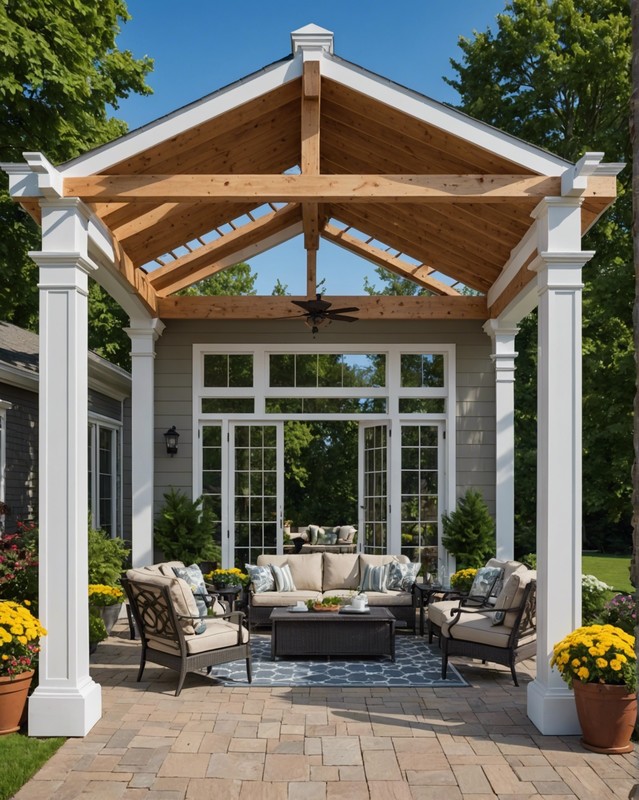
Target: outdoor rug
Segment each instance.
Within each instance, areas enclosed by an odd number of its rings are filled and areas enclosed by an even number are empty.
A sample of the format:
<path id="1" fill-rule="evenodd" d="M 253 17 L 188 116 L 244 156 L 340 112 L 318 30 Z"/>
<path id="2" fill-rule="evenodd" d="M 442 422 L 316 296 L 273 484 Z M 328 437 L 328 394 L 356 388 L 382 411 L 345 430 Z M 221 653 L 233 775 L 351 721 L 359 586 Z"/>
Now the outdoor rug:
<path id="1" fill-rule="evenodd" d="M 253 677 L 252 686 L 265 686 L 398 687 L 460 687 L 469 685 L 451 663 L 448 667 L 447 680 L 441 680 L 441 653 L 437 645 L 429 645 L 421 636 L 401 635 L 396 638 L 396 662 L 392 662 L 389 657 L 342 660 L 317 657 L 313 659 L 280 658 L 276 661 L 271 661 L 270 648 L 271 644 L 269 635 L 252 635 L 251 640 L 253 659 Z M 227 686 L 248 686 L 244 659 L 214 667 L 210 678 Z"/>

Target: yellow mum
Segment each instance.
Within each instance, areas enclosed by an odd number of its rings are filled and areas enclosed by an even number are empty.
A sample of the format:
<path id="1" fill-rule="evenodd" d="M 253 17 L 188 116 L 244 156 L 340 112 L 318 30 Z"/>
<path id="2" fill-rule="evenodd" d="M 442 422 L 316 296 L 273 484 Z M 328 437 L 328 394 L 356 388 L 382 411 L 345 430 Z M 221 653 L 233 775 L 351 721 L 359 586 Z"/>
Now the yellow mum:
<path id="1" fill-rule="evenodd" d="M 603 658 L 597 658 L 596 661 L 596 666 L 602 669 L 606 668 L 608 666 L 608 662 Z"/>
<path id="2" fill-rule="evenodd" d="M 589 678 L 590 674 L 589 670 L 585 667 L 581 667 L 577 672 L 577 675 L 580 679 L 585 681 Z"/>
<path id="3" fill-rule="evenodd" d="M 622 667 L 621 663 L 618 659 L 614 658 L 616 659 L 611 660 L 610 665 L 611 668 L 615 671 L 620 671 Z"/>

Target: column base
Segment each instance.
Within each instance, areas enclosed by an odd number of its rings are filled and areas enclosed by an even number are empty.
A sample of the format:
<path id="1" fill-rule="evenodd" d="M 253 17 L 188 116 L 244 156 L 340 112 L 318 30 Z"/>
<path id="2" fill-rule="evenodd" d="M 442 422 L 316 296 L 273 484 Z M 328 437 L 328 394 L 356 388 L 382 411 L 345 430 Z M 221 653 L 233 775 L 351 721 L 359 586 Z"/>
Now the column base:
<path id="1" fill-rule="evenodd" d="M 545 686 L 535 679 L 527 687 L 527 714 L 529 718 L 543 735 L 581 735 L 581 728 L 578 720 L 573 691 L 566 686 L 557 688 Z"/>
<path id="2" fill-rule="evenodd" d="M 28 711 L 28 735 L 36 737 L 64 736 L 69 737 L 84 737 L 102 716 L 101 686 L 89 678 L 81 687 L 37 687 L 29 700 Z"/>

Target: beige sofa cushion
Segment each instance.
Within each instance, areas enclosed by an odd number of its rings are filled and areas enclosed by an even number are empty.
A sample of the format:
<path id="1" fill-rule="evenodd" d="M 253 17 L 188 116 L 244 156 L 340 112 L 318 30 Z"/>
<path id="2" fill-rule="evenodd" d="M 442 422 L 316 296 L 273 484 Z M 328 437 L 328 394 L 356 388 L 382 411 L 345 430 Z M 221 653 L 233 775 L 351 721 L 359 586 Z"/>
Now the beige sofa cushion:
<path id="1" fill-rule="evenodd" d="M 199 612 L 192 592 L 189 586 L 185 581 L 174 576 L 170 577 L 161 574 L 153 569 L 144 568 L 140 569 L 131 569 L 127 571 L 126 576 L 130 581 L 142 581 L 157 586 L 168 586 L 174 608 L 177 614 L 195 617 L 199 617 Z M 195 635 L 193 620 L 181 619 L 179 622 L 185 635 Z"/>
<path id="2" fill-rule="evenodd" d="M 412 593 L 405 591 L 388 590 L 385 592 L 366 591 L 366 596 L 369 602 L 369 606 L 373 607 L 378 606 L 408 606 L 412 605 Z"/>
<path id="3" fill-rule="evenodd" d="M 224 620 L 207 619 L 206 624 L 206 629 L 202 634 L 185 636 L 187 653 L 191 655 L 238 645 L 238 626 Z M 156 637 L 149 637 L 149 646 L 154 649 L 169 653 L 179 653 L 179 644 Z M 241 642 L 246 643 L 249 637 L 249 631 L 241 625 Z"/>
<path id="4" fill-rule="evenodd" d="M 322 565 L 323 553 L 310 553 L 308 554 L 292 554 L 282 555 L 262 554 L 258 556 L 257 565 L 262 566 L 273 564 L 280 566 L 288 563 L 296 589 L 321 592 L 322 588 Z"/>
<path id="5" fill-rule="evenodd" d="M 427 606 L 428 619 L 436 626 L 440 629 L 447 622 L 451 621 L 451 610 L 459 607 L 460 601 L 459 599 L 455 600 L 444 600 L 432 603 Z"/>
<path id="6" fill-rule="evenodd" d="M 298 600 L 302 600 L 305 602 L 308 600 L 314 600 L 321 597 L 321 593 L 315 591 L 303 590 L 298 590 L 291 592 L 283 592 L 271 591 L 259 593 L 252 595 L 251 602 L 254 607 L 286 607 L 295 605 Z"/>
<path id="7" fill-rule="evenodd" d="M 367 565 L 376 566 L 392 563 L 393 561 L 404 564 L 409 563 L 409 558 L 405 555 L 385 555 L 364 554 L 359 554 L 360 564 L 360 575 L 363 576 Z"/>
<path id="8" fill-rule="evenodd" d="M 323 591 L 326 592 L 335 589 L 348 589 L 357 590 L 360 578 L 359 567 L 359 558 L 357 554 L 344 554 L 324 552 L 323 557 Z"/>

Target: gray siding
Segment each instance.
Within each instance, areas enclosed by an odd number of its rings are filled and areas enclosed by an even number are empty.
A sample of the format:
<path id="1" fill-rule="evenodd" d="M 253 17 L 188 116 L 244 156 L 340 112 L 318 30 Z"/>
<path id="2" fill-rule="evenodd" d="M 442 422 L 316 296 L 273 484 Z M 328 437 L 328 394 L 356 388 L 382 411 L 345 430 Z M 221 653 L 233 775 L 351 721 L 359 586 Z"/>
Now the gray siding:
<path id="1" fill-rule="evenodd" d="M 118 422 L 122 422 L 122 410 L 120 401 L 96 391 L 89 389 L 88 396 L 88 407 L 89 413 L 95 413 Z"/>
<path id="2" fill-rule="evenodd" d="M 456 345 L 457 371 L 457 491 L 458 497 L 471 487 L 481 491 L 493 513 L 495 497 L 495 409 L 494 368 L 490 358 L 491 344 L 479 321 L 387 322 L 362 321 L 352 326 L 335 325 L 321 331 L 317 341 L 317 346 L 354 343 L 451 343 Z M 289 342 L 293 348 L 296 342 L 308 344 L 311 336 L 303 325 L 293 328 L 290 322 L 217 322 L 205 320 L 181 321 L 168 320 L 165 331 L 156 344 L 155 375 L 155 508 L 161 507 L 163 494 L 171 487 L 180 488 L 190 494 L 192 490 L 192 344 L 214 343 Z M 171 459 L 165 453 L 163 433 L 173 424 L 180 434 L 178 454 Z"/>
<path id="3" fill-rule="evenodd" d="M 131 541 L 132 529 L 132 509 L 131 486 L 131 401 L 128 397 L 122 403 L 123 432 L 122 435 L 122 478 L 123 482 L 122 491 L 123 521 L 123 538 Z"/>
<path id="4" fill-rule="evenodd" d="M 11 514 L 6 517 L 5 524 L 8 531 L 14 530 L 17 518 L 23 521 L 37 520 L 38 504 L 38 394 L 0 382 L 0 398 L 13 404 L 6 412 L 6 452 L 5 495 L 3 499 L 11 509 Z"/>

